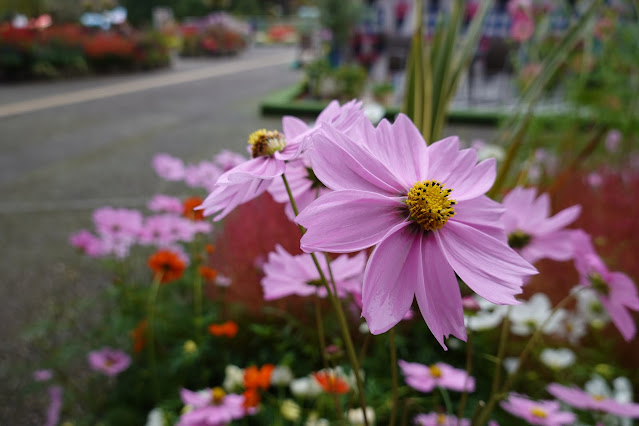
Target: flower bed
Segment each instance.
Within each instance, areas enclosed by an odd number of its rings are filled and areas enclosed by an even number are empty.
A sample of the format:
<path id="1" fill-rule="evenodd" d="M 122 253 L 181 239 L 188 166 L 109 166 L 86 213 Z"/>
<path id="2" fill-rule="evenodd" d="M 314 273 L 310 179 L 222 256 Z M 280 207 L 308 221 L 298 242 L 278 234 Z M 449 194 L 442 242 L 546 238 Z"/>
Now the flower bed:
<path id="1" fill-rule="evenodd" d="M 224 13 L 215 13 L 206 17 L 192 21 L 182 26 L 181 30 L 183 39 L 180 54 L 184 56 L 221 55 L 237 54 L 243 50 L 248 45 L 249 30 L 248 26 L 244 23 Z"/>

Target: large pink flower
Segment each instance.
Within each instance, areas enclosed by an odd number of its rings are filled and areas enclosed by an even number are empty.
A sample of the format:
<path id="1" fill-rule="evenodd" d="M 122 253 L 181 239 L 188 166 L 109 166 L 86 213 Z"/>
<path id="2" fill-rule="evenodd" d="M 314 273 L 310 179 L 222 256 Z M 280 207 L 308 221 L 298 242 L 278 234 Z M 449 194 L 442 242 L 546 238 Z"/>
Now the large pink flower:
<path id="1" fill-rule="evenodd" d="M 221 220 L 237 206 L 253 199 L 260 195 L 267 189 L 274 179 L 280 177 L 286 169 L 286 162 L 298 158 L 309 146 L 310 137 L 322 123 L 330 123 L 337 126 L 341 130 L 347 131 L 365 117 L 361 109 L 361 103 L 351 102 L 340 107 L 337 102 L 333 100 L 319 116 L 315 126 L 309 127 L 302 121 L 294 117 L 285 116 L 282 121 L 283 134 L 276 131 L 259 130 L 249 136 L 249 143 L 252 159 L 237 165 L 220 176 L 208 197 L 204 201 L 200 207 L 204 212 L 204 216 L 214 215 L 213 220 Z"/>
<path id="2" fill-rule="evenodd" d="M 372 126 L 364 127 L 359 144 L 346 135 L 329 126 L 315 136 L 310 154 L 315 174 L 332 192 L 316 200 L 298 216 L 297 222 L 308 229 L 301 242 L 303 251 L 353 252 L 377 245 L 367 264 L 363 290 L 363 314 L 373 335 L 383 333 L 400 321 L 416 299 L 425 321 L 443 347 L 444 336 L 452 334 L 462 339 L 466 338 L 460 290 L 455 273 L 479 295 L 496 304 L 518 304 L 514 295 L 520 293 L 523 278 L 537 271 L 506 244 L 503 229 L 499 219 L 503 211 L 500 205 L 483 195 L 493 184 L 495 177 L 495 159 L 489 159 L 477 164 L 477 155 L 474 149 L 459 150 L 458 138 L 448 138 L 427 147 L 420 133 L 405 115 L 400 115 L 392 126 L 384 119 L 375 130 Z"/>
<path id="3" fill-rule="evenodd" d="M 532 264 L 543 258 L 548 258 L 559 261 L 565 261 L 571 259 L 574 253 L 571 237 L 574 230 L 567 230 L 563 228 L 576 220 L 581 211 L 581 206 L 577 205 L 563 210 L 550 218 L 550 197 L 545 193 L 536 198 L 536 188 L 526 188 L 517 187 L 511 191 L 504 197 L 503 204 L 506 210 L 502 218 L 505 230 L 508 235 L 509 245 L 519 252 L 523 258 Z"/>
<path id="4" fill-rule="evenodd" d="M 597 254 L 592 243 L 589 235 L 582 230 L 574 231 L 572 238 L 575 252 L 575 266 L 580 276 L 580 284 L 591 287 L 595 290 L 602 304 L 608 313 L 611 319 L 626 341 L 630 341 L 636 334 L 636 324 L 628 310 L 639 311 L 639 298 L 635 284 L 629 276 L 620 272 L 611 272 Z"/>
<path id="5" fill-rule="evenodd" d="M 514 393 L 510 393 L 508 399 L 501 403 L 501 407 L 508 412 L 527 421 L 530 425 L 558 426 L 572 424 L 576 421 L 577 417 L 574 413 L 566 411 L 560 411 L 560 404 L 556 401 L 534 401 L 522 395 Z"/>
<path id="6" fill-rule="evenodd" d="M 602 395 L 592 395 L 576 387 L 568 387 L 555 383 L 551 383 L 547 388 L 548 392 L 556 398 L 576 408 L 587 410 L 601 411 L 623 417 L 639 418 L 639 404 L 635 403 L 622 403 Z"/>
<path id="7" fill-rule="evenodd" d="M 320 281 L 320 276 L 312 258 L 308 253 L 294 256 L 285 251 L 281 246 L 277 245 L 274 252 L 269 253 L 268 260 L 263 266 L 265 275 L 261 282 L 263 288 L 265 300 L 273 300 L 292 295 L 307 296 L 316 294 L 321 297 L 326 297 L 326 291 Z M 361 288 L 364 269 L 366 261 L 366 256 L 363 252 L 353 257 L 343 255 L 331 261 L 331 268 L 339 296 L 342 297 L 350 293 L 359 292 Z M 318 260 L 325 275 L 328 279 L 329 275 L 325 258 L 321 255 Z"/>
<path id="8" fill-rule="evenodd" d="M 220 388 L 214 388 L 195 392 L 185 389 L 181 389 L 180 394 L 182 401 L 187 407 L 185 411 L 181 416 L 177 425 L 180 426 L 221 426 L 229 424 L 232 421 L 244 417 L 245 411 L 243 406 L 244 402 L 244 397 L 240 395 L 230 394 L 226 395 L 224 391 Z"/>
<path id="9" fill-rule="evenodd" d="M 399 360 L 398 363 L 408 385 L 419 391 L 426 393 L 432 392 L 436 387 L 440 387 L 460 392 L 464 391 L 471 392 L 475 390 L 475 379 L 467 374 L 465 370 L 457 369 L 445 363 L 438 363 L 431 366 Z"/>

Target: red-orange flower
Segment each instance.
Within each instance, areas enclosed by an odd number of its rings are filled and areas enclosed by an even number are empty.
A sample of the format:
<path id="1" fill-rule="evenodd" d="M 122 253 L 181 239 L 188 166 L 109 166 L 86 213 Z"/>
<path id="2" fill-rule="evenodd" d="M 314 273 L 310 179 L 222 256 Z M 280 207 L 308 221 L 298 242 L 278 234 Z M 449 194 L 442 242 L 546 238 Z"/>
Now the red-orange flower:
<path id="1" fill-rule="evenodd" d="M 245 369 L 244 374 L 244 382 L 245 388 L 250 389 L 255 389 L 260 388 L 264 390 L 268 389 L 270 385 L 271 375 L 275 367 L 274 365 L 270 364 L 266 364 L 259 368 L 255 366 L 251 366 Z"/>
<path id="2" fill-rule="evenodd" d="M 137 326 L 130 332 L 131 337 L 133 340 L 133 352 L 137 354 L 138 353 L 142 352 L 146 344 L 148 323 L 147 319 L 143 319 L 143 320 L 139 322 Z"/>
<path id="3" fill-rule="evenodd" d="M 196 221 L 204 220 L 203 210 L 193 210 L 197 207 L 202 204 L 203 200 L 202 198 L 196 196 L 187 198 L 183 202 L 183 216 L 191 220 Z"/>
<path id="4" fill-rule="evenodd" d="M 247 388 L 243 393 L 244 399 L 243 406 L 245 410 L 249 410 L 249 409 L 257 407 L 259 404 L 261 399 L 258 390 L 255 388 Z"/>
<path id="5" fill-rule="evenodd" d="M 206 244 L 205 249 L 208 254 L 213 254 L 215 251 L 215 246 L 212 244 Z"/>
<path id="6" fill-rule="evenodd" d="M 169 250 L 159 250 L 148 258 L 148 267 L 153 271 L 156 276 L 159 275 L 162 283 L 167 283 L 181 278 L 186 268 L 185 262 L 181 259 L 179 255 Z"/>
<path id="7" fill-rule="evenodd" d="M 329 393 L 333 393 L 342 394 L 347 393 L 350 389 L 350 387 L 346 381 L 339 377 L 335 373 L 322 371 L 320 372 L 312 373 L 315 379 L 325 392 Z"/>
<path id="8" fill-rule="evenodd" d="M 209 281 L 214 281 L 217 276 L 217 270 L 211 267 L 204 265 L 203 265 L 199 267 L 199 272 L 202 277 L 206 280 Z"/>
<path id="9" fill-rule="evenodd" d="M 224 336 L 230 338 L 234 338 L 238 331 L 238 326 L 235 322 L 231 321 L 226 322 L 221 324 L 209 324 L 209 333 L 215 336 Z"/>

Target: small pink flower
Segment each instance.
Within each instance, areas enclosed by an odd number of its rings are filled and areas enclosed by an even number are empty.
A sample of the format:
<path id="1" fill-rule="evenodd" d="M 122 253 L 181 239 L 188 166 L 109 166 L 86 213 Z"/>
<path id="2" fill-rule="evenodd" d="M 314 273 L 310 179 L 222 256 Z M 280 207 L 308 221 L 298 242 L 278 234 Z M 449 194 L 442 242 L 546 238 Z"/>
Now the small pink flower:
<path id="1" fill-rule="evenodd" d="M 536 273 L 535 269 L 507 245 L 500 217 L 503 212 L 501 206 L 484 195 L 495 180 L 495 159 L 489 159 L 477 164 L 477 152 L 473 149 L 460 150 L 458 138 L 449 138 L 427 146 L 420 133 L 407 116 L 400 114 L 393 124 L 383 119 L 377 127 L 363 126 L 361 133 L 350 136 L 328 125 L 313 137 L 313 147 L 309 151 L 315 176 L 333 191 L 312 202 L 295 220 L 308 230 L 301 240 L 301 247 L 305 252 L 321 251 L 337 253 L 350 253 L 377 246 L 367 262 L 363 288 L 363 313 L 372 334 L 380 334 L 390 329 L 402 319 L 416 298 L 423 317 L 434 335 L 443 347 L 444 336 L 452 334 L 464 340 L 466 336 L 461 296 L 455 273 L 472 289 L 486 299 L 498 304 L 518 304 L 513 295 L 520 293 L 523 279 Z"/>
<path id="2" fill-rule="evenodd" d="M 131 358 L 127 354 L 122 351 L 106 347 L 99 350 L 93 351 L 88 354 L 88 361 L 90 366 L 93 370 L 101 372 L 106 375 L 112 377 L 117 375 L 128 368 L 131 362 Z"/>
<path id="3" fill-rule="evenodd" d="M 320 277 L 312 258 L 310 254 L 303 254 L 294 256 L 285 251 L 281 246 L 277 245 L 274 252 L 269 253 L 268 260 L 263 266 L 265 275 L 261 282 L 265 300 L 273 300 L 292 295 L 307 296 L 311 295 L 326 296 L 326 290 L 320 282 Z M 342 297 L 350 293 L 360 291 L 366 258 L 366 254 L 362 252 L 353 257 L 343 255 L 331 261 L 331 267 L 339 296 Z M 326 277 L 329 277 L 325 256 L 319 256 L 318 260 Z"/>
<path id="4" fill-rule="evenodd" d="M 588 184 L 593 188 L 599 188 L 603 183 L 603 178 L 601 174 L 596 172 L 592 172 L 588 174 L 586 179 Z"/>
<path id="5" fill-rule="evenodd" d="M 421 426 L 470 426 L 471 424 L 470 420 L 466 419 L 458 419 L 457 417 L 440 413 L 431 413 L 427 414 L 418 414 L 414 419 L 414 424 Z"/>
<path id="6" fill-rule="evenodd" d="M 527 421 L 531 425 L 558 426 L 572 424 L 576 421 L 577 417 L 574 413 L 566 411 L 560 411 L 560 404 L 556 401 L 534 401 L 525 396 L 514 393 L 510 393 L 508 399 L 501 403 L 501 407 L 508 412 Z"/>
<path id="7" fill-rule="evenodd" d="M 240 419 L 245 416 L 244 401 L 243 395 L 227 394 L 220 388 L 213 389 L 206 389 L 196 392 L 185 389 L 180 390 L 180 394 L 182 401 L 186 406 L 186 410 L 181 416 L 176 426 L 223 426 L 229 424 L 234 420 Z"/>
<path id="8" fill-rule="evenodd" d="M 244 156 L 238 153 L 227 150 L 223 150 L 214 157 L 214 162 L 225 172 L 242 163 L 247 160 Z"/>
<path id="9" fill-rule="evenodd" d="M 58 425 L 63 402 L 63 389 L 59 386 L 50 386 L 48 390 L 50 402 L 47 411 L 46 417 L 45 426 L 54 426 Z"/>
<path id="10" fill-rule="evenodd" d="M 186 166 L 184 181 L 190 187 L 203 188 L 209 191 L 213 189 L 217 181 L 223 172 L 216 164 L 207 161 L 203 161 L 197 164 L 190 164 Z"/>
<path id="11" fill-rule="evenodd" d="M 592 395 L 576 387 L 568 387 L 555 383 L 551 383 L 547 388 L 548 392 L 555 397 L 569 405 L 579 409 L 588 410 L 599 411 L 612 414 L 623 417 L 634 418 L 639 418 L 639 404 L 635 403 L 622 403 L 602 395 Z"/>
<path id="12" fill-rule="evenodd" d="M 151 211 L 161 213 L 167 213 L 182 214 L 183 208 L 182 201 L 178 198 L 166 195 L 158 194 L 153 197 L 149 202 L 147 206 Z"/>
<path id="13" fill-rule="evenodd" d="M 178 158 L 165 153 L 157 153 L 152 160 L 152 165 L 156 173 L 162 178 L 168 181 L 179 181 L 184 179 L 185 169 L 183 161 Z"/>
<path id="14" fill-rule="evenodd" d="M 510 35 L 515 41 L 521 43 L 526 41 L 530 39 L 534 33 L 535 29 L 535 25 L 533 20 L 525 13 L 517 13 L 514 17 L 511 24 Z"/>
<path id="15" fill-rule="evenodd" d="M 53 372 L 51 370 L 47 369 L 41 369 L 43 370 L 38 370 L 33 373 L 33 379 L 38 382 L 45 382 L 51 380 L 53 376 Z"/>
<path id="16" fill-rule="evenodd" d="M 535 188 L 528 188 L 516 187 L 504 197 L 503 204 L 506 209 L 502 219 L 508 238 L 509 245 L 520 253 L 522 257 L 530 263 L 534 263 L 543 258 L 548 258 L 559 261 L 566 261 L 573 257 L 573 247 L 570 237 L 574 231 L 563 229 L 577 219 L 581 211 L 581 206 L 577 205 L 563 210 L 550 218 L 550 196 L 545 193 L 537 197 Z"/>
<path id="17" fill-rule="evenodd" d="M 475 379 L 467 374 L 465 370 L 457 369 L 445 363 L 439 363 L 429 366 L 417 363 L 410 363 L 399 359 L 398 363 L 408 385 L 419 391 L 426 393 L 433 391 L 436 387 L 440 387 L 460 392 L 464 391 L 473 392 L 475 388 Z"/>
<path id="18" fill-rule="evenodd" d="M 70 236 L 69 240 L 71 245 L 85 254 L 91 257 L 99 257 L 104 254 L 104 250 L 102 240 L 98 237 L 94 235 L 90 232 L 86 230 L 80 230 Z"/>
<path id="19" fill-rule="evenodd" d="M 622 135 L 620 131 L 616 129 L 613 129 L 608 132 L 606 136 L 605 142 L 605 146 L 607 151 L 612 153 L 617 151 L 622 139 Z"/>
<path id="20" fill-rule="evenodd" d="M 620 272 L 611 272 L 597 254 L 592 243 L 590 236 L 582 230 L 577 230 L 573 235 L 571 240 L 574 246 L 575 256 L 575 265 L 580 277 L 580 284 L 594 289 L 611 319 L 626 341 L 632 340 L 636 333 L 636 324 L 629 311 L 639 311 L 639 298 L 635 284 L 629 276 Z"/>
<path id="21" fill-rule="evenodd" d="M 106 207 L 102 207 L 94 211 L 93 216 L 93 220 L 99 235 L 100 235 L 105 253 L 114 254 L 118 257 L 122 258 L 127 256 L 131 246 L 136 243 L 139 232 L 142 228 L 143 220 L 143 216 L 139 211 L 130 209 Z"/>

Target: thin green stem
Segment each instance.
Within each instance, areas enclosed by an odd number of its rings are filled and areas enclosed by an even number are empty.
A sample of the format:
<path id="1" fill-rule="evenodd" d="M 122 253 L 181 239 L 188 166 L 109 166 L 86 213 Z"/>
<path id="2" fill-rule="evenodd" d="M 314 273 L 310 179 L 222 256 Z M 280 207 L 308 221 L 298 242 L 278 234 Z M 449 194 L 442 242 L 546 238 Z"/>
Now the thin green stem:
<path id="1" fill-rule="evenodd" d="M 438 388 L 442 397 L 444 401 L 444 406 L 445 404 L 447 414 L 452 414 L 452 402 L 450 396 L 448 392 L 444 387 L 438 386 Z"/>
<path id="2" fill-rule="evenodd" d="M 155 307 L 163 273 L 159 273 L 155 274 L 149 296 L 147 311 L 149 327 L 149 337 L 148 354 L 152 378 L 153 390 L 157 403 L 159 400 L 159 393 L 158 384 L 157 367 L 155 341 Z"/>
<path id="3" fill-rule="evenodd" d="M 330 301 L 337 315 L 347 352 L 356 380 L 358 390 L 358 394 L 363 416 L 365 426 L 370 426 L 366 414 L 366 404 L 363 385 L 361 377 L 358 358 L 357 358 L 344 313 L 339 298 L 331 291 L 331 287 L 320 265 L 315 253 L 311 253 L 312 258 L 320 276 L 320 279 L 326 290 Z M 285 174 L 281 175 L 295 215 L 297 216 L 299 212 L 291 190 Z M 302 236 L 307 231 L 303 226 L 299 225 Z M 333 275 L 330 267 L 330 264 L 327 260 L 327 267 L 331 276 Z"/>
<path id="4" fill-rule="evenodd" d="M 467 404 L 468 396 L 468 390 L 467 385 L 472 372 L 472 357 L 473 353 L 472 348 L 472 333 L 470 329 L 468 329 L 467 341 L 466 350 L 466 380 L 464 384 L 464 389 L 461 396 L 457 415 L 458 419 L 462 419 L 464 416 L 464 412 Z"/>
<path id="5" fill-rule="evenodd" d="M 501 380 L 501 373 L 503 360 L 505 352 L 508 334 L 509 326 L 510 306 L 502 324 L 496 363 L 494 375 L 491 390 L 491 395 L 496 394 L 499 388 Z"/>
<path id="6" fill-rule="evenodd" d="M 390 361 L 391 362 L 392 392 L 392 405 L 390 422 L 390 426 L 394 426 L 397 414 L 398 406 L 398 382 L 397 359 L 397 355 L 395 339 L 395 331 L 394 327 L 389 330 Z"/>
<path id="7" fill-rule="evenodd" d="M 203 295 L 203 282 L 202 275 L 196 270 L 194 281 L 194 312 L 195 316 L 194 320 L 195 330 L 195 334 L 197 342 L 200 343 L 203 337 L 202 331 L 202 327 Z"/>
<path id="8" fill-rule="evenodd" d="M 324 368 L 328 373 L 329 366 L 326 354 L 326 346 L 323 323 L 321 312 L 320 299 L 316 295 L 315 300 L 315 313 L 316 325 L 318 333 L 318 337 L 320 345 L 321 355 Z M 342 412 L 337 393 L 332 392 L 332 394 L 338 420 L 342 420 Z"/>

